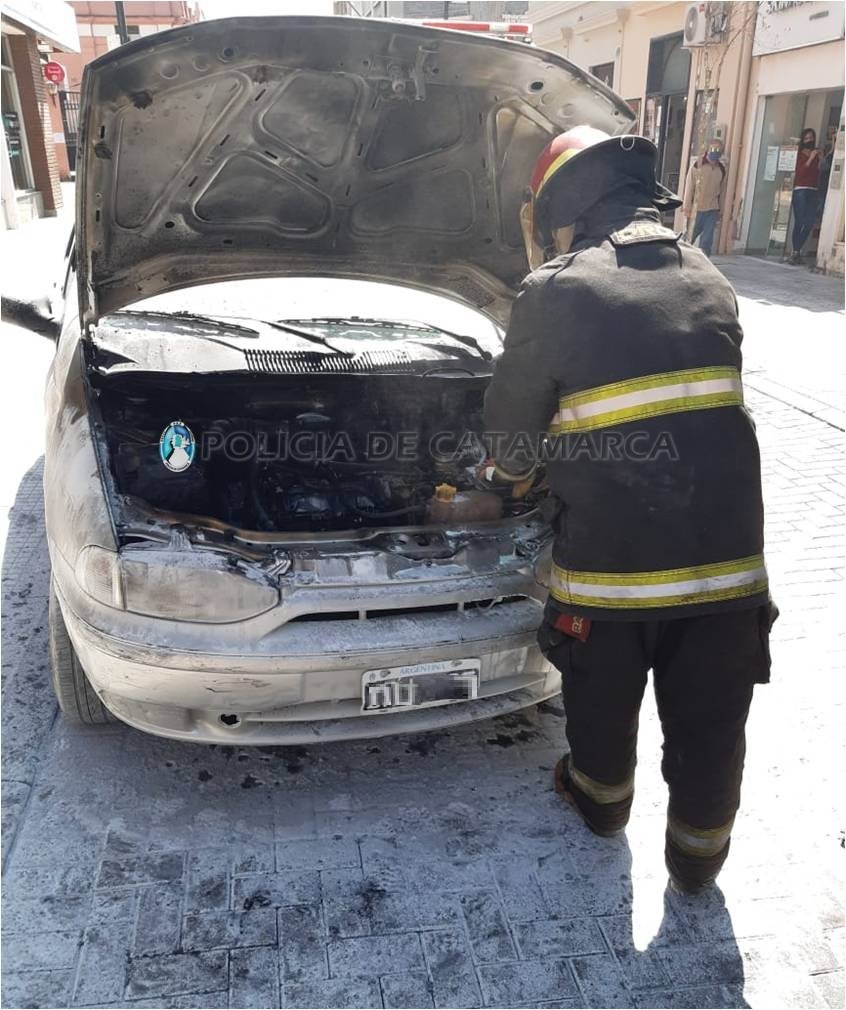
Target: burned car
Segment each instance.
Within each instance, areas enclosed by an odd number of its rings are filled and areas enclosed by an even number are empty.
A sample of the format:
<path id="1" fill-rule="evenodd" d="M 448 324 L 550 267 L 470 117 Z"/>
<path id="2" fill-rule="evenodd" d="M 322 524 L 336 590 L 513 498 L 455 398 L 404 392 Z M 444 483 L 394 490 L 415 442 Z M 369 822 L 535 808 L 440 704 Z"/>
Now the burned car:
<path id="1" fill-rule="evenodd" d="M 534 644 L 543 593 L 536 570 L 549 544 L 540 484 L 520 496 L 478 487 L 483 397 L 512 300 L 526 270 L 519 220 L 522 193 L 536 156 L 550 136 L 583 121 L 617 134 L 631 123 L 627 107 L 604 86 L 563 59 L 525 45 L 400 23 L 340 18 L 254 18 L 203 22 L 134 41 L 92 62 L 83 83 L 75 239 L 68 251 L 61 330 L 47 388 L 46 517 L 52 572 L 50 631 L 54 686 L 64 714 L 88 724 L 118 719 L 151 733 L 197 741 L 274 744 L 369 736 L 449 725 L 533 705 L 557 693 L 560 681 Z M 285 301 L 283 279 L 313 279 L 430 296 L 489 320 L 490 339 L 401 312 L 374 297 L 368 311 L 346 312 L 333 302 L 304 316 Z"/>

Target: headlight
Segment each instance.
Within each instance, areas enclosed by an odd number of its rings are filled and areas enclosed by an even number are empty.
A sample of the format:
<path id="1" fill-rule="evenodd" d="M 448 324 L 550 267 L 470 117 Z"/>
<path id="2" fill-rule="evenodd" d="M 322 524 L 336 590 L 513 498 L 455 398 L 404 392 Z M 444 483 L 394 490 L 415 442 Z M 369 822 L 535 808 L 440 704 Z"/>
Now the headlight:
<path id="1" fill-rule="evenodd" d="M 88 546 L 79 551 L 75 567 L 75 576 L 79 585 L 87 594 L 106 606 L 123 608 L 123 596 L 118 554 L 97 546 Z"/>
<path id="2" fill-rule="evenodd" d="M 84 590 L 102 603 L 143 615 L 191 622 L 224 623 L 242 620 L 262 613 L 278 604 L 278 590 L 257 574 L 231 564 L 229 557 L 213 552 L 178 552 L 144 549 L 130 549 L 118 554 L 95 547 L 87 547 L 80 554 L 76 568 L 77 579 Z"/>

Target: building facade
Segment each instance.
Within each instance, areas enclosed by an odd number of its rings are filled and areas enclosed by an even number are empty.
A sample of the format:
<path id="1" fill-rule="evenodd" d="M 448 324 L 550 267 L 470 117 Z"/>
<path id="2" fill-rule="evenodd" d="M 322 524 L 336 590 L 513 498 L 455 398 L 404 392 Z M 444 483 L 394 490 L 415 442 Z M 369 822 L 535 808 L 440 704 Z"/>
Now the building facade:
<path id="1" fill-rule="evenodd" d="M 814 127 L 825 154 L 825 169 L 821 177 L 820 218 L 805 251 L 820 269 L 843 273 L 843 144 L 844 4 L 840 2 L 636 2 L 616 4 L 600 2 L 531 2 L 527 13 L 535 45 L 555 51 L 588 70 L 619 93 L 637 116 L 636 130 L 657 143 L 660 181 L 681 194 L 689 167 L 713 138 L 724 142 L 726 177 L 723 211 L 715 250 L 721 253 L 736 251 L 782 260 L 791 255 L 791 201 L 795 155 L 802 127 Z M 676 215 L 675 227 L 685 226 L 681 215 Z"/>
<path id="2" fill-rule="evenodd" d="M 689 167 L 712 137 L 720 137 L 726 148 L 727 173 L 731 176 L 731 143 L 738 130 L 734 97 L 741 83 L 743 46 L 750 47 L 754 23 L 748 3 L 696 5 L 707 9 L 709 45 L 685 45 L 684 31 L 691 3 L 636 2 L 619 5 L 601 2 L 571 3 L 530 3 L 527 18 L 531 22 L 534 44 L 557 52 L 588 70 L 624 97 L 637 118 L 632 130 L 650 138 L 658 147 L 658 173 L 663 184 L 681 194 Z M 725 217 L 718 243 L 729 244 L 731 228 Z M 683 227 L 681 215 L 676 215 L 675 227 Z"/>
<path id="3" fill-rule="evenodd" d="M 43 72 L 50 52 L 56 51 L 66 55 L 79 52 L 79 40 L 73 12 L 69 4 L 53 0 L 14 0 L 2 3 L 2 113 L 3 125 L 0 171 L 2 178 L 2 228 L 15 228 L 34 218 L 55 215 L 62 204 L 59 168 L 57 161 L 50 108 L 49 86 Z"/>

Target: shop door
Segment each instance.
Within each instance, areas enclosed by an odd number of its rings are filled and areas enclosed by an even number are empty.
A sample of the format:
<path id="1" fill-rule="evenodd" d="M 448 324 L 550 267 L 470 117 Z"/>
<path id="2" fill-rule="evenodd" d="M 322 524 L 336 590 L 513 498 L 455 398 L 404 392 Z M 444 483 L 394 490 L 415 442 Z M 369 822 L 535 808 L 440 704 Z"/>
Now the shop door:
<path id="1" fill-rule="evenodd" d="M 791 208 L 797 147 L 803 129 L 812 128 L 816 131 L 818 146 L 829 151 L 842 107 L 843 91 L 776 95 L 767 97 L 765 102 L 746 248 L 748 254 L 785 259 L 792 253 L 791 237 L 793 222 Z M 803 254 L 809 259 L 813 257 L 818 239 L 816 228 L 803 248 Z M 827 178 L 823 171 L 820 181 L 820 218 L 822 214 Z"/>
<path id="2" fill-rule="evenodd" d="M 797 147 L 804 122 L 808 97 L 806 93 L 770 96 L 766 98 L 747 243 L 747 253 L 784 258 L 788 253 L 793 181 Z"/>
<path id="3" fill-rule="evenodd" d="M 687 94 L 666 95 L 665 104 L 666 112 L 664 116 L 665 128 L 660 149 L 660 181 L 675 193 L 679 192 L 681 181 L 680 177 L 687 104 Z"/>

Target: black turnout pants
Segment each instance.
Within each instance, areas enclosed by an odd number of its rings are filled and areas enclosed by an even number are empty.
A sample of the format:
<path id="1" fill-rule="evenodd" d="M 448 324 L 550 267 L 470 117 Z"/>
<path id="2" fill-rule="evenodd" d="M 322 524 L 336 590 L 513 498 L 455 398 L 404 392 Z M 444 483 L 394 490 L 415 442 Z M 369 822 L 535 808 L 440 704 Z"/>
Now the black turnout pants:
<path id="1" fill-rule="evenodd" d="M 592 621 L 585 642 L 558 630 L 553 624 L 556 614 L 547 606 L 547 616 L 539 631 L 540 648 L 561 672 L 570 753 L 566 787 L 588 822 L 601 833 L 612 832 L 626 825 L 633 797 L 639 711 L 649 670 L 653 670 L 656 700 L 664 737 L 662 772 L 669 789 L 666 856 L 671 873 L 693 885 L 713 879 L 727 856 L 733 820 L 738 808 L 745 751 L 745 725 L 755 684 L 769 681 L 770 607 L 765 607 L 662 621 Z"/>

